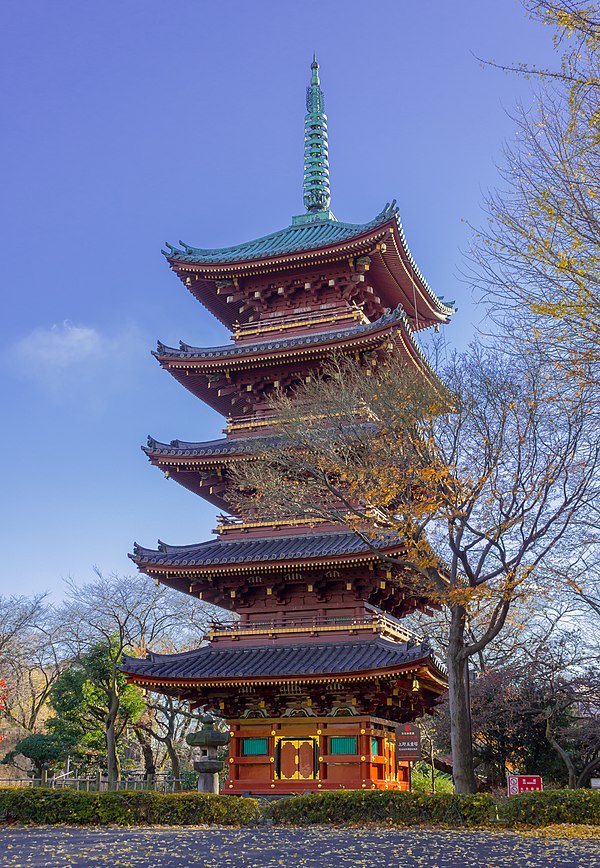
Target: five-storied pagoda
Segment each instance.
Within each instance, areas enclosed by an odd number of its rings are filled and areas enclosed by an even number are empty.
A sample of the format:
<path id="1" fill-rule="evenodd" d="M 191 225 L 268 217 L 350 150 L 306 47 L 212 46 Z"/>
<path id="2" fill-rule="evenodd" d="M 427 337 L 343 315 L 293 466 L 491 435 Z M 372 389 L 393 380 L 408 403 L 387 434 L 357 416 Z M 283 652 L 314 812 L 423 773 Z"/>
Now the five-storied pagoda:
<path id="1" fill-rule="evenodd" d="M 204 646 L 183 654 L 126 658 L 123 667 L 131 681 L 149 689 L 182 697 L 227 719 L 232 735 L 225 792 L 287 793 L 346 788 L 407 789 L 409 764 L 397 760 L 397 744 L 403 725 L 432 707 L 445 688 L 445 674 L 428 647 L 401 625 L 403 616 L 432 607 L 390 560 L 400 544 L 382 550 L 383 558 L 352 531 L 330 524 L 291 518 L 287 521 L 245 523 L 236 518 L 222 518 L 216 540 L 184 546 L 159 543 L 157 551 L 136 545 L 132 557 L 140 570 L 168 586 L 236 613 L 240 618 L 211 631 Z M 215 441 L 162 443 L 150 438 L 145 450 L 150 461 L 170 477 L 226 512 L 229 468 L 259 442 L 268 447 L 275 437 L 269 403 L 275 389 L 293 389 L 335 353 L 353 354 L 370 365 L 384 359 L 392 346 L 425 376 L 433 376 L 412 335 L 419 330 L 447 322 L 454 310 L 433 294 L 409 252 L 394 203 L 365 225 L 339 222 L 330 211 L 326 115 L 316 59 L 307 93 L 304 163 L 304 212 L 286 228 L 253 241 L 222 249 L 168 246 L 166 260 L 194 297 L 234 333 L 231 345 L 204 349 L 183 343 L 176 349 L 159 343 L 155 355 L 161 366 L 192 393 L 228 418 L 225 437 Z"/>

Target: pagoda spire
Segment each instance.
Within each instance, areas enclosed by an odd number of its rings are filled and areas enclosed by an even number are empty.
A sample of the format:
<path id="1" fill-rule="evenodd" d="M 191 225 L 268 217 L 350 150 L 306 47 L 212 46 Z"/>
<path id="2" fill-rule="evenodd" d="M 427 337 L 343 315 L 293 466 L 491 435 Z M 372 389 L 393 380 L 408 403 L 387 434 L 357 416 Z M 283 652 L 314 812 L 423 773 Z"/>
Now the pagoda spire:
<path id="1" fill-rule="evenodd" d="M 328 151 L 327 118 L 324 109 L 324 94 L 320 87 L 319 64 L 314 53 L 311 68 L 311 82 L 306 94 L 306 104 L 307 112 L 304 123 L 304 163 L 303 196 L 305 208 L 309 212 L 328 211 L 330 204 L 330 193 Z"/>

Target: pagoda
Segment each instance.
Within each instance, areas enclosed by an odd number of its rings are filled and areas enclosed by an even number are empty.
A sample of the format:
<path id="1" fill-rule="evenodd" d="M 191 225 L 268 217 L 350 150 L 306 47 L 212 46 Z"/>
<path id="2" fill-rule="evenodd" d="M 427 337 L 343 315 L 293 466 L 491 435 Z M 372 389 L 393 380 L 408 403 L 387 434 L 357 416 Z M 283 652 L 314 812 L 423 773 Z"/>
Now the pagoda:
<path id="1" fill-rule="evenodd" d="M 226 719 L 232 734 L 225 791 L 231 793 L 277 794 L 336 789 L 408 789 L 409 763 L 400 760 L 398 746 L 404 725 L 431 709 L 447 686 L 444 669 L 427 644 L 403 626 L 403 618 L 416 610 L 430 612 L 434 605 L 390 558 L 402 550 L 398 539 L 372 549 L 357 534 L 339 525 L 291 517 L 287 520 L 251 522 L 232 516 L 227 498 L 230 468 L 258 446 L 267 449 L 276 444 L 277 432 L 271 402 L 275 389 L 292 390 L 312 376 L 334 353 L 351 354 L 369 364 L 385 361 L 391 347 L 427 379 L 435 376 L 415 340 L 415 332 L 446 323 L 454 309 L 431 291 L 408 248 L 394 202 L 366 224 L 340 223 L 331 212 L 326 116 L 316 57 L 307 91 L 303 185 L 305 213 L 293 218 L 290 226 L 256 240 L 221 249 L 203 249 L 180 243 L 163 251 L 172 270 L 200 303 L 233 333 L 230 345 L 209 348 L 158 344 L 154 357 L 178 382 L 228 419 L 223 438 L 201 442 L 149 440 L 144 450 L 153 466 L 223 511 L 215 540 L 188 545 L 158 544 L 157 550 L 135 545 L 131 557 L 140 570 L 159 582 L 232 613 L 224 623 L 214 624 L 201 648 L 177 655 L 148 654 L 147 659 L 125 658 L 123 668 L 131 682 L 155 691 L 175 695 Z"/>

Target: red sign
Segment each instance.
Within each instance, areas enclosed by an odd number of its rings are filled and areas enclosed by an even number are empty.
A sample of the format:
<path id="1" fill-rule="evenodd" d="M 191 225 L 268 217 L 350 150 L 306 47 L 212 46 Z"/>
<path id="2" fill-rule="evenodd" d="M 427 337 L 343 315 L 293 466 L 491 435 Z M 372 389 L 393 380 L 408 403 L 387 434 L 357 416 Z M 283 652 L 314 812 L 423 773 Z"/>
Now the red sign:
<path id="1" fill-rule="evenodd" d="M 508 775 L 508 794 L 509 796 L 521 793 L 521 792 L 542 791 L 543 787 L 542 777 L 537 775 Z"/>
<path id="2" fill-rule="evenodd" d="M 397 761 L 417 760 L 421 758 L 420 743 L 420 732 L 418 727 L 410 724 L 406 724 L 397 728 L 396 733 L 396 757 Z"/>

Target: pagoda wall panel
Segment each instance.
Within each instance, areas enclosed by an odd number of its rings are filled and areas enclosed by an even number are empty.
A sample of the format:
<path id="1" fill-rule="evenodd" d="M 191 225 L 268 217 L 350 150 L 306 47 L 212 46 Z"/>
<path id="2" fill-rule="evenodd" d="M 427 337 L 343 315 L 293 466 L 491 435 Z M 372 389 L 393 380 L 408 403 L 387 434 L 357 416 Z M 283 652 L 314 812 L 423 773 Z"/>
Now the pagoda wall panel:
<path id="1" fill-rule="evenodd" d="M 288 794 L 345 789 L 368 789 L 407 790 L 409 786 L 409 771 L 407 763 L 396 761 L 397 726 L 385 719 L 349 714 L 345 716 L 325 717 L 307 717 L 250 718 L 230 720 L 232 735 L 225 792 L 240 794 L 250 791 L 255 794 Z M 244 743 L 259 739 L 264 741 L 265 753 L 261 756 L 244 756 Z M 352 753 L 344 754 L 332 752 L 336 739 L 353 749 Z"/>

